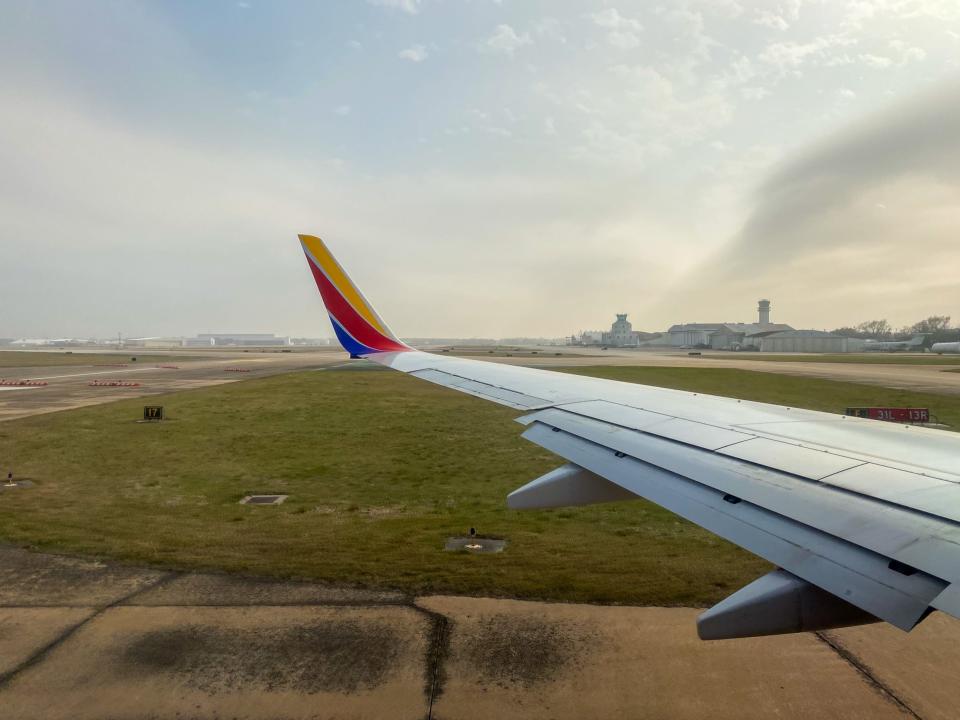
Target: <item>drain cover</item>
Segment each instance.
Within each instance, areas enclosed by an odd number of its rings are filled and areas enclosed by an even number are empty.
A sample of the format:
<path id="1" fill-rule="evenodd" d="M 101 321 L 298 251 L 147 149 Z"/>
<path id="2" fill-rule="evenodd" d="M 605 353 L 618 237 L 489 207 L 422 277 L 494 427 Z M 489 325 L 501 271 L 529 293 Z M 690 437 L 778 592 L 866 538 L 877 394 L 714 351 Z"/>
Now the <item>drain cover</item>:
<path id="1" fill-rule="evenodd" d="M 241 504 L 273 505 L 280 504 L 289 496 L 286 495 L 250 495 L 241 500 Z"/>
<path id="2" fill-rule="evenodd" d="M 26 480 L 18 480 L 11 483 L 11 482 L 0 483 L 0 491 L 7 490 L 11 490 L 19 488 L 26 488 L 33 487 L 33 482 Z"/>
<path id="3" fill-rule="evenodd" d="M 465 537 L 451 537 L 447 539 L 445 546 L 445 550 L 450 551 L 463 551 L 473 553 L 495 553 L 500 552 L 505 548 L 507 541 L 502 539 L 484 538 L 473 536 Z"/>

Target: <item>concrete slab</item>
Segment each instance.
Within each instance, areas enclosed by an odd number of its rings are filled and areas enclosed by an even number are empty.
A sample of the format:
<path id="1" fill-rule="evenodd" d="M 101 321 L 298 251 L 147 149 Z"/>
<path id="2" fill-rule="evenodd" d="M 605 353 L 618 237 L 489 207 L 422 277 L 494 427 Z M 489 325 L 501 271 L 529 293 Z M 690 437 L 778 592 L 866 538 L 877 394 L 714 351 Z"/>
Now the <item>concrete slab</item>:
<path id="1" fill-rule="evenodd" d="M 91 608 L 0 608 L 0 677 L 12 671 L 54 641 L 64 633 L 90 617 L 96 611 Z"/>
<path id="2" fill-rule="evenodd" d="M 891 691 L 918 716 L 926 720 L 952 720 L 960 716 L 960 621 L 940 613 L 935 613 L 908 634 L 887 625 L 881 624 L 832 631 L 823 634 L 844 653 L 849 653 L 853 661 L 862 665 L 870 674 Z"/>
<path id="3" fill-rule="evenodd" d="M 379 604 L 404 602 L 404 595 L 398 592 L 382 590 L 367 590 L 303 582 L 284 582 L 266 579 L 224 575 L 190 573 L 139 594 L 131 600 L 129 604 L 152 606 L 282 605 L 321 604 L 329 605 L 346 604 Z"/>
<path id="4" fill-rule="evenodd" d="M 189 717 L 267 718 L 422 718 L 425 714 L 423 659 L 427 651 L 429 619 L 410 607 L 352 608 L 170 608 L 116 607 L 97 616 L 49 654 L 45 661 L 16 676 L 2 691 L 3 716 L 12 720 Z"/>
<path id="5" fill-rule="evenodd" d="M 960 622 L 936 613 L 909 635 L 882 624 L 823 633 L 705 643 L 695 635 L 696 609 L 589 606 L 459 597 L 426 597 L 412 605 L 401 594 L 214 574 L 171 574 L 0 547 L 0 716 L 5 720 L 44 718 L 423 718 L 557 718 L 609 717 L 652 718 L 958 718 L 955 671 L 960 665 Z"/>
<path id="6" fill-rule="evenodd" d="M 434 701 L 434 718 L 553 718 L 618 717 L 641 718 L 844 718 L 870 720 L 905 717 L 901 709 L 862 678 L 858 671 L 815 636 L 809 634 L 705 643 L 696 638 L 694 622 L 698 609 L 603 607 L 453 597 L 432 597 L 419 599 L 417 604 L 448 617 L 453 627 L 441 696 Z"/>
<path id="7" fill-rule="evenodd" d="M 0 606 L 104 606 L 150 586 L 165 576 L 165 572 L 110 564 L 93 560 L 35 553 L 16 548 L 3 548 L 0 566 Z"/>

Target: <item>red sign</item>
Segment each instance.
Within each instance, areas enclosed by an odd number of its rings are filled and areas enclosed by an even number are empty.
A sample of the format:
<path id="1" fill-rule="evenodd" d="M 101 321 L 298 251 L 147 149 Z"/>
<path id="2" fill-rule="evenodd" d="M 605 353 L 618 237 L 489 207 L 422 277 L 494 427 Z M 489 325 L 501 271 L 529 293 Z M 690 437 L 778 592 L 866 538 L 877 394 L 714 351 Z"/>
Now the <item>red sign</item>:
<path id="1" fill-rule="evenodd" d="M 852 416 L 887 421 L 907 423 L 930 423 L 930 414 L 928 408 L 902 408 L 880 407 L 851 407 L 846 409 L 846 414 Z"/>

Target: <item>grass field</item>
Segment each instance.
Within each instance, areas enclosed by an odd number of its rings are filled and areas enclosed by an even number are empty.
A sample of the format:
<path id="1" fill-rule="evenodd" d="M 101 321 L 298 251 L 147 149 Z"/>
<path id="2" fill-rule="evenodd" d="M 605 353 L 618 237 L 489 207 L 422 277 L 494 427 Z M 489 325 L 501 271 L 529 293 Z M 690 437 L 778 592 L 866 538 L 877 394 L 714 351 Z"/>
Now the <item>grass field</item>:
<path id="1" fill-rule="evenodd" d="M 709 359 L 721 359 L 742 360 L 776 362 L 810 362 L 833 363 L 872 364 L 929 365 L 960 365 L 960 357 L 953 357 L 930 354 L 871 353 L 859 354 L 814 354 L 774 355 L 750 352 L 740 352 L 725 354 L 708 354 Z"/>
<path id="2" fill-rule="evenodd" d="M 127 353 L 78 353 L 27 351 L 0 351 L 0 368 L 60 366 L 80 366 L 110 363 L 128 363 L 133 356 L 137 358 L 136 363 L 153 363 L 183 361 L 198 359 L 194 356 L 155 355 L 139 354 L 134 351 Z"/>
<path id="3" fill-rule="evenodd" d="M 584 601 L 675 605 L 712 603 L 766 571 L 768 564 L 644 501 L 551 511 L 521 512 L 507 510 L 503 499 L 509 491 L 563 462 L 521 438 L 514 411 L 395 373 L 360 369 L 297 373 L 158 397 L 171 419 L 161 424 L 137 424 L 141 399 L 0 423 L 0 463 L 37 483 L 34 488 L 0 493 L 0 538 L 42 549 L 87 553 L 181 568 L 217 568 L 267 575 L 302 577 L 406 590 Z M 929 405 L 944 421 L 960 425 L 960 398 L 929 396 L 844 383 L 726 369 L 596 367 L 576 370 L 585 374 L 830 410 L 858 404 Z M 509 538 L 510 546 L 500 555 L 476 556 L 442 552 L 444 540 L 473 526 L 483 533 Z M 292 497 L 276 507 L 240 506 L 237 501 L 251 492 L 283 492 Z"/>

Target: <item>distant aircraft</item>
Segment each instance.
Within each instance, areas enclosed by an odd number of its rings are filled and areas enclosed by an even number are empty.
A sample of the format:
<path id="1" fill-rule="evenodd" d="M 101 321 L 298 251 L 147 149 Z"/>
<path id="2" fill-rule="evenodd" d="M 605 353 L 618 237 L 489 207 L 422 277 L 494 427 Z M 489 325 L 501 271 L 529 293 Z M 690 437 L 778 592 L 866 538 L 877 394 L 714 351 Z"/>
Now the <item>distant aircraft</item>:
<path id="1" fill-rule="evenodd" d="M 698 633 L 702 639 L 734 638 L 826 629 L 884 620 L 907 632 L 936 609 L 960 618 L 960 434 L 661 388 L 425 353 L 405 345 L 388 327 L 317 236 L 300 235 L 302 246 L 339 340 L 352 357 L 364 358 L 415 377 L 526 412 L 520 419 L 525 438 L 565 458 L 569 462 L 512 492 L 506 502 L 511 509 L 548 508 L 645 498 L 772 562 L 776 568 L 698 616 Z"/>
<path id="2" fill-rule="evenodd" d="M 914 350 L 921 351 L 925 336 L 919 333 L 909 340 L 899 341 L 879 341 L 867 340 L 864 345 L 863 351 L 890 352 Z"/>
<path id="3" fill-rule="evenodd" d="M 940 343 L 934 343 L 931 347 L 932 352 L 940 354 L 955 354 L 960 353 L 960 342 L 944 342 Z"/>

